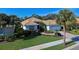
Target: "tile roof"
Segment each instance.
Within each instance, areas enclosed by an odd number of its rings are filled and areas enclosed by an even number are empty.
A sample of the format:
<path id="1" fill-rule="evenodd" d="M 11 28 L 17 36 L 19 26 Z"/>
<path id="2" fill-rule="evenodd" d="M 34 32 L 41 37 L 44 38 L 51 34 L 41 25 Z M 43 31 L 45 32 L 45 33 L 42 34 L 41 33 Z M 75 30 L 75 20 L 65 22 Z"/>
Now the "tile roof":
<path id="1" fill-rule="evenodd" d="M 35 22 L 42 22 L 47 25 L 53 25 L 57 24 L 56 19 L 52 20 L 50 19 L 46 20 L 42 20 L 37 18 L 32 17 L 30 18 L 25 20 L 20 23 L 23 25 L 39 25 Z"/>
<path id="2" fill-rule="evenodd" d="M 48 20 L 43 20 L 42 22 L 47 25 L 53 25 L 57 24 L 57 23 L 56 19 L 52 20 L 50 19 Z"/>
<path id="3" fill-rule="evenodd" d="M 27 19 L 21 22 L 22 25 L 38 25 L 38 24 L 34 22 L 38 22 L 42 20 L 36 18 L 32 17 L 32 18 Z"/>

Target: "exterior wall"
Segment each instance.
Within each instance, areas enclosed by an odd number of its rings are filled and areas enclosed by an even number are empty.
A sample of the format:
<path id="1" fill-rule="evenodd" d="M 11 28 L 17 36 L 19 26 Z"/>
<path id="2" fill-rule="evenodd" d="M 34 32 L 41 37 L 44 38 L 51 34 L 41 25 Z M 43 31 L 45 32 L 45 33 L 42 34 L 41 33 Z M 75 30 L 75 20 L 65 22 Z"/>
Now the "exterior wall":
<path id="1" fill-rule="evenodd" d="M 48 32 L 50 30 L 50 26 L 48 25 L 46 27 Z"/>
<path id="2" fill-rule="evenodd" d="M 38 26 L 36 25 L 34 30 L 38 30 Z"/>
<path id="3" fill-rule="evenodd" d="M 27 27 L 25 26 L 22 27 L 24 28 L 22 29 L 27 30 Z"/>
<path id="4" fill-rule="evenodd" d="M 48 25 L 46 26 L 48 31 L 51 30 L 57 31 L 61 30 L 61 26 L 59 25 Z"/>
<path id="5" fill-rule="evenodd" d="M 27 30 L 38 30 L 38 25 L 27 25 L 22 27 L 24 28 L 22 29 Z"/>

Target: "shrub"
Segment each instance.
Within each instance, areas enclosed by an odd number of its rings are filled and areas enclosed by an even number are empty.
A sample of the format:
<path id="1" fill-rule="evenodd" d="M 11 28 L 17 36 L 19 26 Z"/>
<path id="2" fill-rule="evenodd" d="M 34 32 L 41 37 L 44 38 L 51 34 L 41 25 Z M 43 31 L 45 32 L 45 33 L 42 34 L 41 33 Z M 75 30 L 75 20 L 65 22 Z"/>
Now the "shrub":
<path id="1" fill-rule="evenodd" d="M 7 37 L 6 41 L 11 42 L 12 42 L 16 39 L 13 37 Z"/>
<path id="2" fill-rule="evenodd" d="M 0 42 L 3 42 L 4 40 L 4 36 L 0 36 Z"/>
<path id="3" fill-rule="evenodd" d="M 15 35 L 17 37 L 22 37 L 20 36 L 24 35 L 24 30 L 22 28 L 18 28 L 17 30 L 16 28 Z"/>
<path id="4" fill-rule="evenodd" d="M 73 33 L 71 34 L 74 34 L 79 35 L 79 29 L 75 29 L 69 32 Z"/>
<path id="5" fill-rule="evenodd" d="M 46 32 L 50 33 L 54 33 L 54 31 L 52 30 L 50 30 Z"/>

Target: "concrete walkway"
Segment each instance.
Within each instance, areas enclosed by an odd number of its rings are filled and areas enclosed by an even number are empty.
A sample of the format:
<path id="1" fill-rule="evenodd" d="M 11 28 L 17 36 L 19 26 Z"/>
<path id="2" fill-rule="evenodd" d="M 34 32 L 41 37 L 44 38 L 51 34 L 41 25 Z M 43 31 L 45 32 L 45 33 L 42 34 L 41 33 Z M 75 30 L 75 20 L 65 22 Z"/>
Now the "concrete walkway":
<path id="1" fill-rule="evenodd" d="M 56 41 L 47 43 L 42 44 L 30 47 L 22 49 L 20 50 L 38 50 L 46 48 L 57 45 L 62 44 L 64 42 L 62 38 L 61 40 Z M 66 33 L 66 42 L 72 41 L 71 40 L 71 38 L 75 36 L 69 33 Z M 62 34 L 64 33 L 62 32 L 61 32 Z"/>

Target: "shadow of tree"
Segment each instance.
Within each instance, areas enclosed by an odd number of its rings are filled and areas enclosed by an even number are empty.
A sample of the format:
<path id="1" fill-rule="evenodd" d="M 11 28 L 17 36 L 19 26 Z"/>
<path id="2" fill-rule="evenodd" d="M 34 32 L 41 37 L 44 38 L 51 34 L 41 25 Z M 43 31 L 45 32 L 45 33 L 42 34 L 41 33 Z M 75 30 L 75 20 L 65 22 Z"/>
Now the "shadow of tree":
<path id="1" fill-rule="evenodd" d="M 66 45 L 68 45 L 74 42 L 75 41 L 69 41 L 71 42 L 67 42 Z"/>
<path id="2" fill-rule="evenodd" d="M 36 37 L 42 35 L 40 33 L 36 32 L 32 32 L 32 33 L 24 37 L 23 40 L 28 40 Z"/>

